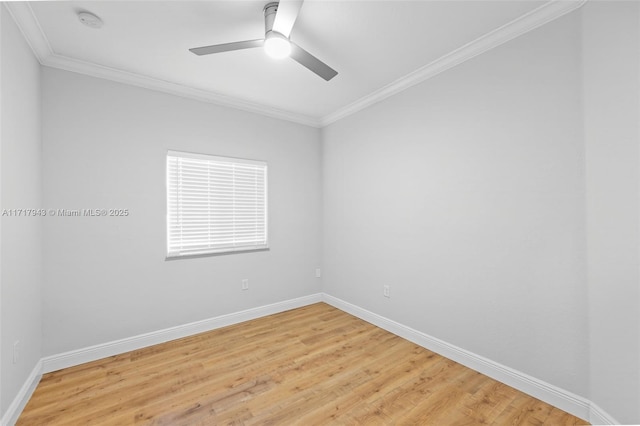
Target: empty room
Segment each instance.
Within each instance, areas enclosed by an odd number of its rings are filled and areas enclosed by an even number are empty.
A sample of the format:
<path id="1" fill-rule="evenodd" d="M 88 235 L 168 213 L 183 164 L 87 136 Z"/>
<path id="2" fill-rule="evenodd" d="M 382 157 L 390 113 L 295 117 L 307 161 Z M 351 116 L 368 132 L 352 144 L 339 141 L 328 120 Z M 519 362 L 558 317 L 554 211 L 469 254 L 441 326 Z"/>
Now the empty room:
<path id="1" fill-rule="evenodd" d="M 148 1 L 3 1 L 0 10 L 0 413 L 1 425 L 533 425 L 640 424 L 640 1 L 554 0 L 493 1 L 415 0 Z"/>

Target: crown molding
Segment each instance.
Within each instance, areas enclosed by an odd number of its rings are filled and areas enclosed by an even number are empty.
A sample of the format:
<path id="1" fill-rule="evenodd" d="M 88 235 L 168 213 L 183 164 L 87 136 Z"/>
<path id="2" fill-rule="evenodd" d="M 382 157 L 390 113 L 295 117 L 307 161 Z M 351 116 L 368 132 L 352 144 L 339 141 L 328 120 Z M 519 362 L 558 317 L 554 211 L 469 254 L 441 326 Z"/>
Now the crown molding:
<path id="1" fill-rule="evenodd" d="M 158 79 L 112 68 L 55 54 L 51 54 L 44 60 L 43 65 L 55 68 L 140 87 L 222 106 L 283 120 L 318 128 L 320 124 L 320 120 L 310 116 L 298 114 L 224 95 Z"/>
<path id="2" fill-rule="evenodd" d="M 457 49 L 354 102 L 322 117 L 315 117 L 291 112 L 264 105 L 146 76 L 67 57 L 54 52 L 28 2 L 4 2 L 5 6 L 19 27 L 38 60 L 42 65 L 74 72 L 167 93 L 297 123 L 318 128 L 324 127 L 424 81 L 468 60 L 564 15 L 582 6 L 588 0 L 551 0 L 537 8 Z"/>
<path id="3" fill-rule="evenodd" d="M 47 39 L 28 2 L 17 2 L 5 1 L 4 5 L 16 23 L 40 64 L 44 64 L 44 60 L 47 56 L 51 55 L 53 51 Z"/>
<path id="4" fill-rule="evenodd" d="M 245 100 L 162 80 L 147 76 L 105 66 L 60 55 L 54 52 L 31 7 L 29 2 L 5 2 L 6 7 L 21 31 L 41 65 L 91 76 L 162 92 L 235 109 L 318 128 L 321 124 L 318 118 L 282 110 L 269 106 L 251 102 Z"/>
<path id="5" fill-rule="evenodd" d="M 321 128 L 355 113 L 387 98 L 433 77 L 445 71 L 545 24 L 581 7 L 588 0 L 551 0 L 537 8 L 506 24 L 474 40 L 418 69 L 340 109 L 321 118 Z"/>

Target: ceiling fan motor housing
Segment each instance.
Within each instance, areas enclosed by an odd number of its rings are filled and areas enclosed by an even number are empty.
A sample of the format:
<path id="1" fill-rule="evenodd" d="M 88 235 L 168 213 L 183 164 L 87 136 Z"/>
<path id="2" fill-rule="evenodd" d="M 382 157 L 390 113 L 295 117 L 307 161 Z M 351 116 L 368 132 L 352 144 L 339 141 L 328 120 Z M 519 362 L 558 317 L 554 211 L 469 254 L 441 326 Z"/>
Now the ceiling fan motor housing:
<path id="1" fill-rule="evenodd" d="M 290 0 L 283 3 L 280 9 L 278 1 L 268 2 L 264 7 L 263 12 L 265 20 L 265 35 L 264 39 L 249 40 L 192 48 L 188 50 L 199 56 L 238 50 L 262 47 L 269 56 L 275 59 L 289 57 L 328 82 L 339 73 L 299 46 L 290 41 L 291 31 L 304 0 Z"/>

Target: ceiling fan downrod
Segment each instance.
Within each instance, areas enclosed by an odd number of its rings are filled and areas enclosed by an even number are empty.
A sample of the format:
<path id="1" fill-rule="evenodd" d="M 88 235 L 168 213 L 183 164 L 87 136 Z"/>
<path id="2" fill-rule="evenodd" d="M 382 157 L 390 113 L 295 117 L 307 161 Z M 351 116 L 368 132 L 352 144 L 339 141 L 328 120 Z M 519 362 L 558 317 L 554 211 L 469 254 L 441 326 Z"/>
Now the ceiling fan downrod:
<path id="1" fill-rule="evenodd" d="M 265 19 L 265 35 L 273 30 L 273 26 L 278 8 L 278 2 L 271 2 L 266 4 L 263 10 Z"/>

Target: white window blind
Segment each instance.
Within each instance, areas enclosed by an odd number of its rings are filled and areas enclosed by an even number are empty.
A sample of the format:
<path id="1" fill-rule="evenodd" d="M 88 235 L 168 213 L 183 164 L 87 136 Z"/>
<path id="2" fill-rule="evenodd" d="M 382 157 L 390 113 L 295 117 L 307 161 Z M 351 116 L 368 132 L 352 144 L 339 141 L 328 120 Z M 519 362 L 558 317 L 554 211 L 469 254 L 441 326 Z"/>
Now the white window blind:
<path id="1" fill-rule="evenodd" d="M 263 162 L 248 160 L 169 151 L 167 157 L 167 256 L 172 257 L 268 248 L 267 215 L 267 164 Z"/>

